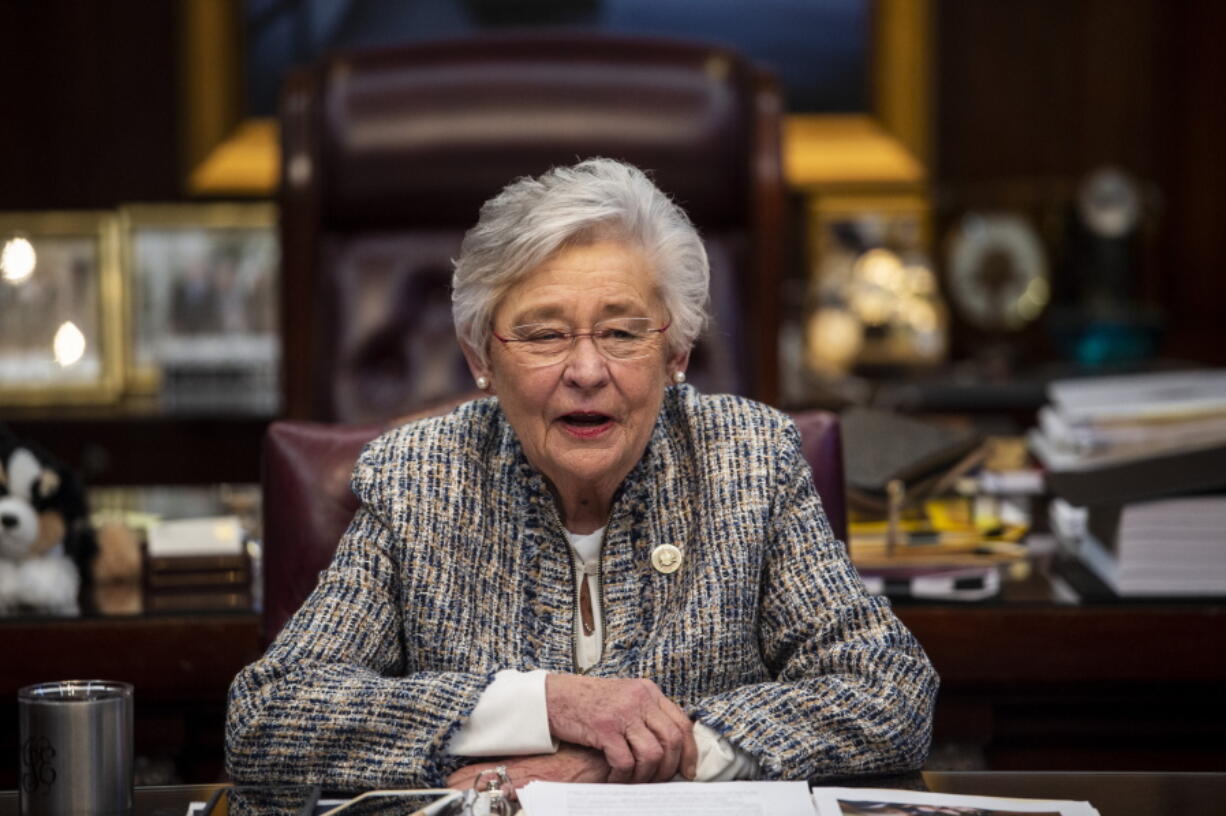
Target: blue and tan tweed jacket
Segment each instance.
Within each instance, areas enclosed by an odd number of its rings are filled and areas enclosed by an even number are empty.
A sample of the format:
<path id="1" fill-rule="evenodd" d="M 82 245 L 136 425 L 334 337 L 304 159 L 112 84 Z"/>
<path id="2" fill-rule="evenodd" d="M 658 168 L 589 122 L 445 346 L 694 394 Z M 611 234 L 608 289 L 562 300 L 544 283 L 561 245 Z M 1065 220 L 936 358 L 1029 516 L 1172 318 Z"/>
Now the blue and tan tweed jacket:
<path id="1" fill-rule="evenodd" d="M 594 675 L 651 678 L 693 716 L 757 758 L 767 777 L 796 779 L 917 768 L 927 755 L 937 678 L 924 652 L 882 599 L 868 596 L 822 512 L 793 423 L 779 412 L 737 397 L 707 397 L 684 385 L 670 388 L 646 452 L 618 491 L 606 532 L 602 562 L 606 646 Z M 235 780 L 310 781 L 345 789 L 436 784 L 469 759 L 447 755 L 444 749 L 498 669 L 573 671 L 575 589 L 570 551 L 547 485 L 528 461 L 494 398 L 468 403 L 446 416 L 413 423 L 378 438 L 362 454 L 352 479 L 361 507 L 314 592 L 261 659 L 242 671 L 231 686 L 227 726 L 227 766 Z M 685 552 L 681 570 L 664 575 L 651 567 L 652 548 L 673 542 Z"/>

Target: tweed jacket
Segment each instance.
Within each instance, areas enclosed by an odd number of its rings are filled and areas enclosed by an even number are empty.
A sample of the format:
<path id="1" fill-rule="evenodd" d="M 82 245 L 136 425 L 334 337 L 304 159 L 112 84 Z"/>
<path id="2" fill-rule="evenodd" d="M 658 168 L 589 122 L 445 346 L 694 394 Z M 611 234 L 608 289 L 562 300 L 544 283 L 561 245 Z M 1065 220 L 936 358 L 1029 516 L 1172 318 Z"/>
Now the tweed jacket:
<path id="1" fill-rule="evenodd" d="M 937 678 L 922 649 L 882 599 L 868 595 L 825 518 L 792 420 L 774 410 L 738 397 L 701 395 L 688 386 L 670 387 L 645 453 L 618 490 L 607 526 L 600 570 L 606 645 L 592 675 L 651 678 L 692 716 L 756 758 L 766 777 L 797 779 L 918 768 L 926 757 Z M 569 546 L 545 479 L 529 463 L 494 397 L 463 405 L 447 416 L 411 423 L 374 440 L 361 455 L 351 483 L 362 504 L 315 590 L 261 659 L 238 674 L 229 693 L 226 766 L 235 780 L 308 781 L 345 789 L 440 784 L 452 770 L 473 761 L 444 750 L 499 669 L 573 671 L 576 592 Z M 651 551 L 662 542 L 676 544 L 685 554 L 680 570 L 666 575 L 651 567 Z"/>

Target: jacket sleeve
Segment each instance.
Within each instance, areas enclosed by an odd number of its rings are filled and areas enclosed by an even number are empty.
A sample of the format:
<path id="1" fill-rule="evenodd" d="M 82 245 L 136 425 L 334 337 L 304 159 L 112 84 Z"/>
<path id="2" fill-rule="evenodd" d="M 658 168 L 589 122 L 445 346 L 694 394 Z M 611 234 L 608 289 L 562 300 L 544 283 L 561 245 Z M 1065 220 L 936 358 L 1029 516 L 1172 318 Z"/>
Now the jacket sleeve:
<path id="1" fill-rule="evenodd" d="M 759 760 L 764 778 L 802 779 L 911 770 L 921 767 L 927 755 L 938 678 L 922 648 L 892 612 L 887 600 L 867 594 L 841 543 L 835 539 L 814 488 L 809 468 L 800 452 L 798 433 L 790 426 L 772 510 L 758 610 L 758 643 L 773 681 L 746 685 L 700 700 L 689 713 Z"/>
<path id="2" fill-rule="evenodd" d="M 362 504 L 316 588 L 261 659 L 240 671 L 230 688 L 226 728 L 226 765 L 231 778 L 240 782 L 310 782 L 341 790 L 442 785 L 448 773 L 467 760 L 447 755 L 444 748 L 492 678 L 479 674 L 416 671 L 404 647 L 399 587 L 403 547 L 381 511 L 374 477 L 360 464 L 353 483 Z"/>

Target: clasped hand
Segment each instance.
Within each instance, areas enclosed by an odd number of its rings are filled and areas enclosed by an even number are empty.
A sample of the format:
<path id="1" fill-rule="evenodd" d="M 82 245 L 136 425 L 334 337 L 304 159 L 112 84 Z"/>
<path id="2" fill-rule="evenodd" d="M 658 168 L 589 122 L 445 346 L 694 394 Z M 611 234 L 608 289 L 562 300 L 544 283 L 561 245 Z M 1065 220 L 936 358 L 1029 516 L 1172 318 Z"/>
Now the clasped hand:
<path id="1" fill-rule="evenodd" d="M 692 722 L 678 705 L 663 694 L 655 683 L 646 679 L 597 678 L 570 674 L 551 674 L 546 679 L 546 699 L 550 731 L 559 740 L 596 749 L 601 752 L 610 769 L 608 782 L 630 782 L 667 781 L 678 773 L 692 780 L 696 771 L 697 755 Z"/>
<path id="2" fill-rule="evenodd" d="M 534 779 L 595 782 L 636 782 L 667 781 L 679 773 L 690 780 L 696 773 L 697 755 L 692 722 L 680 707 L 661 692 L 654 682 L 644 679 L 595 678 L 570 674 L 549 674 L 546 679 L 546 699 L 550 732 L 562 744 L 556 754 L 510 757 L 494 762 L 477 763 L 457 770 L 448 780 L 449 787 L 469 787 L 480 772 L 499 764 L 506 765 L 513 783 L 517 788 Z"/>

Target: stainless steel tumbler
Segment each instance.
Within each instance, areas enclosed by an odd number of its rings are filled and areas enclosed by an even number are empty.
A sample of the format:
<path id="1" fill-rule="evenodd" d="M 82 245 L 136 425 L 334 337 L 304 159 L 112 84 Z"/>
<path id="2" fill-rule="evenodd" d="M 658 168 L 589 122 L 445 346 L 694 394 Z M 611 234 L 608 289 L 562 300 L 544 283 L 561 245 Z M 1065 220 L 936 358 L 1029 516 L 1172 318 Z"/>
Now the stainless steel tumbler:
<path id="1" fill-rule="evenodd" d="M 98 680 L 72 680 L 27 686 L 19 691 L 20 763 L 20 816 L 120 816 L 131 813 L 133 800 L 133 687 L 126 683 Z"/>

